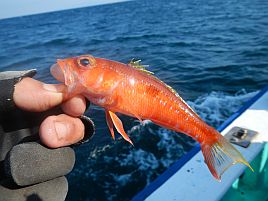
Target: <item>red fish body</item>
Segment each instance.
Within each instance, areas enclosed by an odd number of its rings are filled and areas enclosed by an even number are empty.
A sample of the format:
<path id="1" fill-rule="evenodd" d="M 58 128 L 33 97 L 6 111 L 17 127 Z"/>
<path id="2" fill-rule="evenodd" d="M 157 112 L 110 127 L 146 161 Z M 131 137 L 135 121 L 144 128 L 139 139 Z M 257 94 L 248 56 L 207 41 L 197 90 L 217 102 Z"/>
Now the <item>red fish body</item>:
<path id="1" fill-rule="evenodd" d="M 208 167 L 215 178 L 219 179 L 223 172 L 230 166 L 238 162 L 243 163 L 251 168 L 241 154 L 220 134 L 216 130 L 205 123 L 183 100 L 173 89 L 155 77 L 136 61 L 129 64 L 125 64 L 105 59 L 93 57 L 89 55 L 81 55 L 83 56 L 59 60 L 51 67 L 51 72 L 55 78 L 65 83 L 68 87 L 67 97 L 71 97 L 78 94 L 82 94 L 86 97 L 93 103 L 105 109 L 106 115 L 106 120 L 112 136 L 114 139 L 114 126 L 127 142 L 132 143 L 128 136 L 125 132 L 122 123 L 115 113 L 120 113 L 137 118 L 141 121 L 147 118 L 156 124 L 175 131 L 189 135 L 200 143 L 203 154 Z"/>

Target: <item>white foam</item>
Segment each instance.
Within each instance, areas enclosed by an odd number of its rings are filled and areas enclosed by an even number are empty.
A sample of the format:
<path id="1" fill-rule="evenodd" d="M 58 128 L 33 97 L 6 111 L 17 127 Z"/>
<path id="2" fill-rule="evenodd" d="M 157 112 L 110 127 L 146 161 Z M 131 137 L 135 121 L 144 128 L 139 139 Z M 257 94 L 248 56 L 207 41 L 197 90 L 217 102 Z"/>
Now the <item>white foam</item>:
<path id="1" fill-rule="evenodd" d="M 211 125 L 215 127 L 217 127 L 222 123 L 230 116 L 235 112 L 248 100 L 254 96 L 258 92 L 253 92 L 247 93 L 246 90 L 242 89 L 235 94 L 234 95 L 222 92 L 216 92 L 214 91 L 208 94 L 199 97 L 194 101 L 188 101 L 188 103 L 201 117 L 204 120 Z"/>

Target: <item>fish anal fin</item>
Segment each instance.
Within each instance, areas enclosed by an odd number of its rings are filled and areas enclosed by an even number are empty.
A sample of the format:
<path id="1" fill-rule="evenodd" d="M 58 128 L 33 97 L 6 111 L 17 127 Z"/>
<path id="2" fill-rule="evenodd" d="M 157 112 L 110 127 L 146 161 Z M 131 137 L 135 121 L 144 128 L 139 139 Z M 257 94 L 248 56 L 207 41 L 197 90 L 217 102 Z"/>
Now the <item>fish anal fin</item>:
<path id="1" fill-rule="evenodd" d="M 108 111 L 108 114 L 113 124 L 120 135 L 127 141 L 134 146 L 132 142 L 124 130 L 123 125 L 120 119 L 118 118 L 116 114 L 110 111 Z"/>
<path id="2" fill-rule="evenodd" d="M 144 125 L 144 122 L 143 121 L 139 116 L 135 115 L 135 116 L 140 122 L 141 123 Z"/>
<path id="3" fill-rule="evenodd" d="M 130 111 L 131 115 L 132 116 L 136 118 L 142 123 L 143 121 L 141 117 L 136 113 L 132 111 Z M 131 105 L 131 104 L 130 103 L 130 105 Z"/>
<path id="4" fill-rule="evenodd" d="M 228 142 L 221 134 L 217 133 L 217 140 L 211 140 L 208 142 L 204 141 L 206 142 L 201 143 L 201 147 L 203 155 L 204 155 L 205 161 L 210 171 L 215 178 L 220 181 L 221 180 L 221 176 L 228 168 L 237 163 L 241 163 L 246 165 L 247 166 L 253 171 L 252 167 L 249 164 L 244 158 L 239 151 Z"/>
<path id="5" fill-rule="evenodd" d="M 108 111 L 105 111 L 106 121 L 107 124 L 111 134 L 112 137 L 115 141 L 115 136 L 113 128 L 113 124 L 112 120 Z"/>
<path id="6" fill-rule="evenodd" d="M 130 98 L 128 101 L 127 99 L 125 100 L 127 105 L 130 105 L 128 106 L 128 110 L 129 116 L 131 116 L 136 118 L 141 122 L 139 123 L 143 123 L 143 120 L 142 119 L 135 110 L 134 106 L 133 108 Z"/>
<path id="7" fill-rule="evenodd" d="M 133 112 L 135 111 L 131 109 L 131 104 L 129 104 L 128 110 L 129 108 L 130 116 L 136 117 L 142 124 L 142 118 L 135 112 Z"/>

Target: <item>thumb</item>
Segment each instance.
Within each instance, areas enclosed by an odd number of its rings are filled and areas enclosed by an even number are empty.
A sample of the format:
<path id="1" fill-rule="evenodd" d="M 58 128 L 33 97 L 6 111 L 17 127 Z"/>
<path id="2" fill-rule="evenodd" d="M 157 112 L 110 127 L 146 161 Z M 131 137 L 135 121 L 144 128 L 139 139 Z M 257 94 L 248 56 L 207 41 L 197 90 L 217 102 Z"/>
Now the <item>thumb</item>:
<path id="1" fill-rule="evenodd" d="M 18 82 L 15 86 L 13 97 L 14 102 L 16 106 L 24 110 L 36 112 L 39 112 L 47 110 L 53 107 L 62 103 L 63 101 L 63 93 L 66 89 L 66 86 L 62 84 L 46 84 L 31 78 L 25 78 Z"/>

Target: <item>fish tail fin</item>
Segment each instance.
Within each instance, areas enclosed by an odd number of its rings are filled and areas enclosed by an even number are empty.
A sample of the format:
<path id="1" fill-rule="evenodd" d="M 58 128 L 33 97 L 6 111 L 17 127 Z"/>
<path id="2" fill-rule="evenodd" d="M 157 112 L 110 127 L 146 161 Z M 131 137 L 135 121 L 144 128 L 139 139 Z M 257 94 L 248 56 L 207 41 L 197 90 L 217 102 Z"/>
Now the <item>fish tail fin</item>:
<path id="1" fill-rule="evenodd" d="M 237 163 L 242 163 L 249 167 L 252 171 L 254 171 L 250 165 L 244 158 L 238 150 L 233 146 L 220 134 L 217 131 L 216 140 L 209 140 L 202 143 L 201 144 L 201 149 L 205 159 L 205 161 L 210 171 L 215 178 L 220 181 L 221 180 L 221 176 L 228 168 Z"/>

